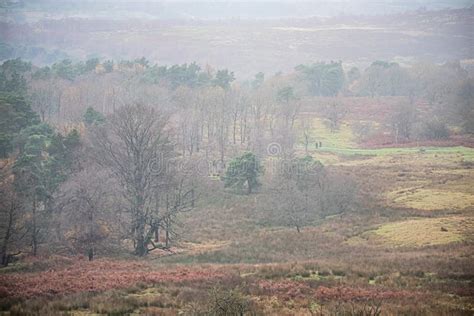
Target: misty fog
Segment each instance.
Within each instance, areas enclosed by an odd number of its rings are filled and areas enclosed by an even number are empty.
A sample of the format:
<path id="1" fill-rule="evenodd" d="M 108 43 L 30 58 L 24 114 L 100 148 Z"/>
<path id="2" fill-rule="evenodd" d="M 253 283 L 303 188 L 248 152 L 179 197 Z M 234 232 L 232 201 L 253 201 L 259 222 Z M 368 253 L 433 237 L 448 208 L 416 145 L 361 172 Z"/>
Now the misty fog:
<path id="1" fill-rule="evenodd" d="M 474 313 L 474 1 L 457 0 L 352 0 L 241 0 L 5 0 L 0 2 L 0 315 L 470 315 Z"/>

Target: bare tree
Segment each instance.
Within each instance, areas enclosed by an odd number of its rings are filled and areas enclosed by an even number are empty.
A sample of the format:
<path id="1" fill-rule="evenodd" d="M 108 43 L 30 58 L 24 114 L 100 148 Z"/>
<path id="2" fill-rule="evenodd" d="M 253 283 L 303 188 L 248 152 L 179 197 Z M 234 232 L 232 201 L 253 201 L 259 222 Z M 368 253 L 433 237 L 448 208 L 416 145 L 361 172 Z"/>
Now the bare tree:
<path id="1" fill-rule="evenodd" d="M 408 103 L 398 105 L 389 118 L 389 123 L 392 129 L 392 131 L 396 144 L 401 140 L 408 140 L 411 138 L 415 121 L 416 115 L 416 111 L 414 107 Z"/>
<path id="2" fill-rule="evenodd" d="M 321 163 L 312 159 L 311 157 L 287 159 L 281 161 L 276 174 L 273 179 L 268 194 L 269 204 L 273 208 L 272 216 L 281 224 L 286 226 L 295 227 L 299 233 L 303 227 L 315 221 L 319 216 L 323 206 L 323 202 L 325 171 Z"/>
<path id="3" fill-rule="evenodd" d="M 104 126 L 96 129 L 93 142 L 97 155 L 97 162 L 102 166 L 109 169 L 123 187 L 122 193 L 126 203 L 126 207 L 130 215 L 130 223 L 133 236 L 135 255 L 142 256 L 147 254 L 152 233 L 154 229 L 153 224 L 157 215 L 158 200 L 165 184 L 166 176 L 165 163 L 171 159 L 173 151 L 168 138 L 167 126 L 168 118 L 152 108 L 141 105 L 128 105 L 120 108 L 112 115 Z"/>
<path id="4" fill-rule="evenodd" d="M 29 97 L 31 101 L 32 108 L 39 113 L 41 120 L 44 122 L 56 111 L 58 110 L 59 106 L 58 102 L 60 99 L 58 88 L 54 86 L 55 82 L 51 80 L 37 80 L 32 82 L 29 91 Z"/>
<path id="5" fill-rule="evenodd" d="M 312 128 L 312 123 L 310 119 L 304 118 L 301 123 L 301 127 L 303 134 L 303 142 L 305 149 L 305 154 L 308 155 L 308 147 L 312 140 L 311 132 Z"/>
<path id="6" fill-rule="evenodd" d="M 263 208 L 270 207 L 269 215 L 272 221 L 285 226 L 294 227 L 299 233 L 305 225 L 306 226 L 313 224 L 319 219 L 329 215 L 333 215 L 352 210 L 357 203 L 356 186 L 350 177 L 335 172 L 325 167 L 319 162 L 308 156 L 303 158 L 297 158 L 281 160 L 277 170 L 277 174 L 273 177 L 266 195 L 263 201 L 264 203 Z"/>
<path id="7" fill-rule="evenodd" d="M 164 196 L 165 204 L 161 211 L 156 218 L 154 224 L 155 242 L 150 242 L 152 249 L 160 248 L 169 249 L 173 241 L 178 237 L 178 233 L 176 229 L 180 224 L 178 217 L 180 213 L 191 211 L 195 206 L 195 202 L 197 198 L 196 186 L 199 179 L 199 170 L 198 161 L 194 160 L 185 160 L 182 159 L 175 161 L 177 163 L 173 169 L 173 173 L 169 175 Z M 160 242 L 160 229 L 164 230 L 164 244 L 155 244 Z"/>
<path id="8" fill-rule="evenodd" d="M 67 239 L 77 251 L 86 251 L 89 261 L 93 260 L 95 255 L 97 246 L 106 238 L 112 221 L 111 216 L 107 216 L 108 207 L 111 191 L 111 184 L 106 173 L 101 171 L 97 168 L 89 166 L 70 179 L 63 187 L 64 195 L 63 199 L 66 203 L 65 210 L 68 227 L 66 233 Z"/>
<path id="9" fill-rule="evenodd" d="M 334 132 L 339 129 L 341 122 L 345 116 L 346 114 L 346 110 L 337 99 L 334 99 L 330 104 L 326 106 L 323 113 L 326 120 L 326 122 L 331 132 Z"/>

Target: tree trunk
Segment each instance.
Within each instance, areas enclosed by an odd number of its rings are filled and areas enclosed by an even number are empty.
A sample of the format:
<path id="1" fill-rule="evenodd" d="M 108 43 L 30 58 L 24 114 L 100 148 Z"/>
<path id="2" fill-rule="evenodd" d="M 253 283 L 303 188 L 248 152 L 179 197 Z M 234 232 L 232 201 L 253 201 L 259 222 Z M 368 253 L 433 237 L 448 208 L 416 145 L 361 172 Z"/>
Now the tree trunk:
<path id="1" fill-rule="evenodd" d="M 1 258 L 1 265 L 6 267 L 9 263 L 7 251 L 8 251 L 8 244 L 10 240 L 12 227 L 13 227 L 13 217 L 14 207 L 13 202 L 10 208 L 8 220 L 7 227 L 0 252 Z"/>
<path id="2" fill-rule="evenodd" d="M 169 217 L 166 221 L 165 239 L 165 248 L 169 248 L 170 244 L 170 222 Z"/>
<path id="3" fill-rule="evenodd" d="M 33 220 L 32 227 L 33 225 L 32 232 L 32 248 L 33 256 L 37 256 L 38 241 L 37 238 L 37 223 L 36 204 L 36 197 L 34 197 L 33 202 L 33 206 L 32 213 L 33 211 L 32 222 Z"/>
<path id="4" fill-rule="evenodd" d="M 7 267 L 9 262 L 7 254 L 2 252 L 1 255 L 1 266 L 3 267 Z"/>
<path id="5" fill-rule="evenodd" d="M 237 118 L 235 118 L 233 124 L 233 143 L 235 146 L 236 142 L 236 130 L 237 122 Z"/>
<path id="6" fill-rule="evenodd" d="M 136 255 L 141 257 L 146 255 L 147 253 L 147 249 L 145 241 L 143 236 L 139 236 L 136 243 L 135 253 Z"/>
<path id="7" fill-rule="evenodd" d="M 169 215 L 165 218 L 165 248 L 169 248 L 170 242 L 170 234 L 169 236 L 170 230 L 170 219 Z M 170 207 L 170 203 L 167 194 L 166 199 L 166 212 L 169 214 Z"/>
<path id="8" fill-rule="evenodd" d="M 147 244 L 145 240 L 144 233 L 145 229 L 143 221 L 143 217 L 142 219 L 140 215 L 136 219 L 137 223 L 135 229 L 135 254 L 138 256 L 145 256 L 147 253 Z M 139 214 L 141 214 L 140 211 Z"/>
<path id="9" fill-rule="evenodd" d="M 159 231 L 159 223 L 158 223 L 155 228 L 154 231 L 154 242 L 159 242 L 160 240 L 159 236 L 160 232 Z"/>
<path id="10" fill-rule="evenodd" d="M 91 208 L 89 208 L 89 217 L 88 215 L 89 223 L 89 233 L 88 240 L 89 238 L 89 243 L 92 243 L 93 241 L 94 220 L 93 213 L 93 209 Z M 92 261 L 94 256 L 94 252 L 93 245 L 91 244 L 88 251 L 88 257 L 89 261 Z"/>

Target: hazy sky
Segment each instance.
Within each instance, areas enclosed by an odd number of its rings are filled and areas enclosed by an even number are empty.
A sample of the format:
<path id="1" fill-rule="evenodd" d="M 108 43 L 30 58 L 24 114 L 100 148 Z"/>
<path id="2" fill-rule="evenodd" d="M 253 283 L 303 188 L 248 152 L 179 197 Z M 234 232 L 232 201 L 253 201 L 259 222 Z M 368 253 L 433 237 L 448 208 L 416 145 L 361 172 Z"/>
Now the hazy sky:
<path id="1" fill-rule="evenodd" d="M 390 0 L 386 1 L 378 0 L 23 0 L 28 4 L 27 9 L 46 12 L 48 14 L 74 15 L 83 17 L 100 16 L 108 16 L 116 18 L 132 17 L 137 18 L 158 18 L 165 19 L 182 18 L 205 19 L 248 18 L 265 18 L 306 17 L 319 16 L 324 17 L 346 15 L 374 15 L 400 13 L 425 8 L 429 10 L 437 10 L 447 8 L 460 8 L 474 6 L 474 0 Z"/>

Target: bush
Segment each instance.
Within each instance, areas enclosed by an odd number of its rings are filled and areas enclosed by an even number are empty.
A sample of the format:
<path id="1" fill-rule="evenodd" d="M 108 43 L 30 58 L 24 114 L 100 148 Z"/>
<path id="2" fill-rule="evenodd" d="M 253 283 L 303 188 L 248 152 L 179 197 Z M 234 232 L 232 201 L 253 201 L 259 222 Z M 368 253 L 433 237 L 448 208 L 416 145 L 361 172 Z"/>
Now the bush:
<path id="1" fill-rule="evenodd" d="M 447 139 L 449 136 L 449 131 L 445 123 L 437 119 L 432 119 L 434 120 L 429 120 L 423 123 L 421 131 L 421 136 L 423 139 L 430 140 L 436 140 Z"/>
<path id="2" fill-rule="evenodd" d="M 210 291 L 209 296 L 209 300 L 207 304 L 207 315 L 216 315 L 214 316 L 224 315 L 228 316 L 233 315 L 252 315 L 256 314 L 256 308 L 252 301 L 243 295 L 238 289 L 234 289 L 230 290 L 219 288 L 215 288 Z"/>
<path id="3" fill-rule="evenodd" d="M 374 127 L 372 122 L 355 122 L 352 127 L 352 132 L 356 137 L 356 139 L 360 142 L 366 141 L 373 133 L 374 131 Z"/>

